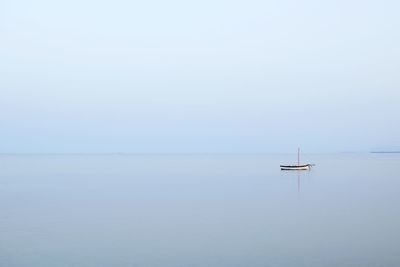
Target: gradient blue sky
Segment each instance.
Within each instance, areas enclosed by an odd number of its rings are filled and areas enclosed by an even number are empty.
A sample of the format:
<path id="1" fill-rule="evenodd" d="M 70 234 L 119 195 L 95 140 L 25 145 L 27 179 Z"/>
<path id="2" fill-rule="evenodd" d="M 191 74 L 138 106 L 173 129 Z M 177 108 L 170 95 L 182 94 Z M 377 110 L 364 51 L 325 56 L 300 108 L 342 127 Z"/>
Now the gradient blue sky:
<path id="1" fill-rule="evenodd" d="M 367 151 L 374 147 L 400 144 L 400 1 L 390 1 L 201 1 L 17 1 L 2 0 L 0 7 L 0 152 L 132 152 L 136 153 L 175 152 L 295 152 L 298 145 L 308 152 Z"/>

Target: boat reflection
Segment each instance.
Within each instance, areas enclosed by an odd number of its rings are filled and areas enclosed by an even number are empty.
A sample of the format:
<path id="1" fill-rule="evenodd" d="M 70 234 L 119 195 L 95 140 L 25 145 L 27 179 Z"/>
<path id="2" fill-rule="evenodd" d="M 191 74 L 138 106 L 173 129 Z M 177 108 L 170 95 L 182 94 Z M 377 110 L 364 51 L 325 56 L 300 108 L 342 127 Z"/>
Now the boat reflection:
<path id="1" fill-rule="evenodd" d="M 297 187 L 299 193 L 300 191 L 300 187 L 301 183 L 300 180 L 301 182 L 300 177 L 300 171 L 297 171 L 297 176 L 298 186 Z"/>

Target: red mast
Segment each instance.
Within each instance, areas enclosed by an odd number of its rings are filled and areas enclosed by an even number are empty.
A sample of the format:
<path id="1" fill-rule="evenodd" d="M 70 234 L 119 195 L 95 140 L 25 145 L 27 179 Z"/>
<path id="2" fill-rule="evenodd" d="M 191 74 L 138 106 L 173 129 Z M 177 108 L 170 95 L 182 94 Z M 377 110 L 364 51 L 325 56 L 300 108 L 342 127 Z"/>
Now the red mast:
<path id="1" fill-rule="evenodd" d="M 300 152 L 300 148 L 298 146 L 298 166 L 300 166 L 300 157 L 299 156 Z"/>

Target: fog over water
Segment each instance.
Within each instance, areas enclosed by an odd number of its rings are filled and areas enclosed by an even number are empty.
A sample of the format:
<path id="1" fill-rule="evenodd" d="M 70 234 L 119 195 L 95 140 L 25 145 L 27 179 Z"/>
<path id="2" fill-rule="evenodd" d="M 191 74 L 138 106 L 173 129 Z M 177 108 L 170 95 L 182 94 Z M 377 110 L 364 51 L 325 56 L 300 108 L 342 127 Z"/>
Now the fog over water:
<path id="1" fill-rule="evenodd" d="M 148 1 L 104 0 L 34 1 L 3 1 L 0 7 L 0 267 L 126 267 L 211 267 L 309 267 L 400 266 L 400 181 L 399 176 L 400 154 L 365 153 L 400 149 L 400 1 L 388 0 L 376 1 L 340 0 L 330 1 L 258 0 Z M 280 171 L 279 164 L 295 164 L 297 147 L 302 149 L 302 162 L 317 164 L 311 171 Z"/>
<path id="2" fill-rule="evenodd" d="M 298 145 L 310 152 L 368 151 L 375 147 L 400 145 L 400 75 L 400 32 L 399 1 L 295 1 L 291 0 L 275 1 L 210 1 L 192 2 L 176 0 L 168 1 L 77 1 L 22 0 L 18 1 L 0 1 L 0 121 L 1 125 L 0 152 L 34 152 L 54 153 L 73 152 L 194 153 L 292 152 Z"/>

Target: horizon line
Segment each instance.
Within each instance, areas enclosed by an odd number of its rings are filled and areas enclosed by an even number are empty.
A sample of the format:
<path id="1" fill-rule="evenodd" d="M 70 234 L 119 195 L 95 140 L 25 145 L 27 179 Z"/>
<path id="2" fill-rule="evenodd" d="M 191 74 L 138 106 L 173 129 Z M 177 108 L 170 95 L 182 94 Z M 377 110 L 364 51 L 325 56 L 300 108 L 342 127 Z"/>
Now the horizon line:
<path id="1" fill-rule="evenodd" d="M 296 154 L 296 152 L 0 152 L 0 155 L 256 155 L 279 154 Z M 365 153 L 400 153 L 400 151 L 393 152 L 389 151 L 389 152 L 384 151 L 380 152 L 370 151 L 334 151 L 336 152 L 330 151 L 331 152 L 327 151 L 323 152 L 304 152 L 301 154 L 330 154 Z"/>

